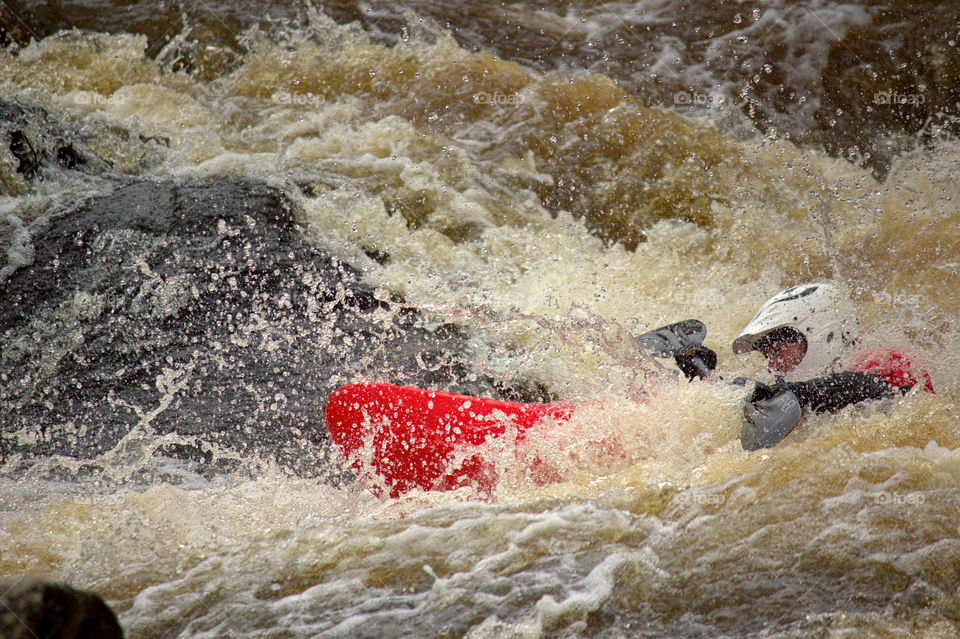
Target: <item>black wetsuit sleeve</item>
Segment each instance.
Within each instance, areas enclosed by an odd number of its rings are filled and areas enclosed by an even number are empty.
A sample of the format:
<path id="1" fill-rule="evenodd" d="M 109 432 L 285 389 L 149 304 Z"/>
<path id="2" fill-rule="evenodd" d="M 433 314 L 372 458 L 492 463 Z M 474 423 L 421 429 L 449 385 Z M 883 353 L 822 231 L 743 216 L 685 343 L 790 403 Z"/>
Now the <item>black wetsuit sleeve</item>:
<path id="1" fill-rule="evenodd" d="M 815 412 L 835 412 L 849 405 L 863 401 L 895 396 L 906 391 L 908 387 L 901 388 L 890 385 L 877 375 L 868 373 L 847 371 L 833 374 L 805 381 L 787 383 L 788 388 L 796 395 L 801 405 Z"/>

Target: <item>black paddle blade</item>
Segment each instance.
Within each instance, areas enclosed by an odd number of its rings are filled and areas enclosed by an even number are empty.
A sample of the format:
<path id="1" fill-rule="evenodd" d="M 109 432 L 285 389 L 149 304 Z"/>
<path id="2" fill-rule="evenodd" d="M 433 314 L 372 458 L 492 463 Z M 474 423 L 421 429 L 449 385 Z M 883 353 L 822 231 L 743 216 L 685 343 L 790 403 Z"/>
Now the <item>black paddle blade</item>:
<path id="1" fill-rule="evenodd" d="M 800 404 L 795 394 L 785 386 L 780 392 L 766 399 L 754 402 L 746 402 L 743 412 L 746 423 L 741 435 L 741 442 L 744 450 L 751 451 L 763 448 L 770 448 L 779 442 L 790 433 L 799 421 L 802 413 Z"/>
<path id="2" fill-rule="evenodd" d="M 671 357 L 684 352 L 692 347 L 701 345 L 706 335 L 706 327 L 704 323 L 695 319 L 690 319 L 662 327 L 635 337 L 640 346 L 656 357 Z"/>

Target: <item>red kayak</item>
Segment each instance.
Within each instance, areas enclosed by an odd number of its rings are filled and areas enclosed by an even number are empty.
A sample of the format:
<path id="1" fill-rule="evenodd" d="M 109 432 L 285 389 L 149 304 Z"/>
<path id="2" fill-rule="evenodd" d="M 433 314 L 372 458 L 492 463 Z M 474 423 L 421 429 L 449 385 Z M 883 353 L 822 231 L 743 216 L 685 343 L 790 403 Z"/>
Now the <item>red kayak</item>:
<path id="1" fill-rule="evenodd" d="M 569 419 L 575 406 L 560 403 L 550 404 L 519 403 L 381 383 L 354 383 L 341 387 L 332 393 L 326 407 L 326 424 L 331 438 L 362 480 L 376 493 L 387 492 L 392 498 L 416 488 L 427 490 L 448 490 L 471 485 L 490 492 L 497 478 L 493 465 L 483 459 L 481 453 L 470 454 L 470 448 L 503 435 L 508 429 L 514 429 L 519 437 L 546 417 L 560 422 Z"/>
<path id="2" fill-rule="evenodd" d="M 484 460 L 481 445 L 508 432 L 520 442 L 527 431 L 543 420 L 561 422 L 569 420 L 576 407 L 564 403 L 544 404 L 512 402 L 380 383 L 354 383 L 333 391 L 326 408 L 326 423 L 331 439 L 357 472 L 360 479 L 376 493 L 395 497 L 416 488 L 427 490 L 449 490 L 472 485 L 489 494 L 498 479 L 492 459 Z M 715 367 L 716 356 L 702 345 L 707 329 L 700 320 L 690 319 L 653 330 L 636 338 L 641 347 L 656 357 L 675 357 L 683 353 L 701 378 Z M 531 469 L 541 464 L 537 457 L 528 464 Z M 712 354 L 712 364 L 703 358 Z"/>

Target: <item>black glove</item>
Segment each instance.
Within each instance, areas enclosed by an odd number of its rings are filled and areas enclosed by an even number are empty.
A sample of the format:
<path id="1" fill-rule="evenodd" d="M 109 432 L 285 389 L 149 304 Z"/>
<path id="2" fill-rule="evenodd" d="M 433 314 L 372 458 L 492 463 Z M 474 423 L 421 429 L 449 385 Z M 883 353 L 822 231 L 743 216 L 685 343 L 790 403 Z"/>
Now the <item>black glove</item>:
<path id="1" fill-rule="evenodd" d="M 786 390 L 793 390 L 792 386 L 781 378 L 777 378 L 776 382 L 772 385 L 764 384 L 760 382 L 755 382 L 753 393 L 748 401 L 753 402 L 764 401 Z"/>
<path id="2" fill-rule="evenodd" d="M 794 390 L 794 384 L 788 383 L 781 378 L 777 378 L 773 385 L 768 385 L 755 380 L 743 377 L 737 377 L 730 382 L 733 386 L 744 387 L 749 384 L 753 384 L 753 390 L 751 396 L 745 401 L 752 402 L 757 402 L 766 400 L 779 394 L 785 390 Z"/>
<path id="3" fill-rule="evenodd" d="M 674 358 L 678 367 L 686 376 L 690 380 L 705 377 L 716 368 L 718 358 L 715 352 L 708 348 L 702 345 L 687 348 L 674 354 Z"/>

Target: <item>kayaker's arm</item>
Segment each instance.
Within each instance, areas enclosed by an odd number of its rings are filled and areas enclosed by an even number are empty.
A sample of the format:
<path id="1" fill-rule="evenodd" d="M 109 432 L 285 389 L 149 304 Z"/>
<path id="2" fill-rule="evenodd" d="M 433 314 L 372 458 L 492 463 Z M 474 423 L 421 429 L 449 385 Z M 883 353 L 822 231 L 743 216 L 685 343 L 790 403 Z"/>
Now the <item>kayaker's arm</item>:
<path id="1" fill-rule="evenodd" d="M 898 393 L 904 393 L 910 387 L 897 387 L 889 385 L 878 375 L 860 372 L 845 371 L 801 382 L 786 382 L 785 384 L 796 396 L 802 406 L 816 412 L 835 412 L 849 405 L 868 400 L 874 400 L 894 396 Z M 757 384 L 750 401 L 762 400 L 774 393 L 777 387 Z"/>
<path id="2" fill-rule="evenodd" d="M 868 400 L 876 400 L 905 393 L 910 387 L 893 387 L 877 375 L 863 372 L 845 371 L 802 382 L 788 383 L 788 387 L 794 392 L 802 405 L 815 412 L 835 412 L 849 405 Z"/>

